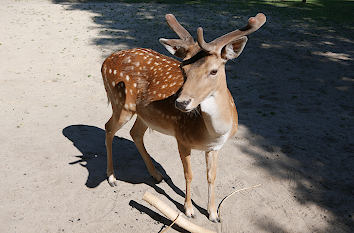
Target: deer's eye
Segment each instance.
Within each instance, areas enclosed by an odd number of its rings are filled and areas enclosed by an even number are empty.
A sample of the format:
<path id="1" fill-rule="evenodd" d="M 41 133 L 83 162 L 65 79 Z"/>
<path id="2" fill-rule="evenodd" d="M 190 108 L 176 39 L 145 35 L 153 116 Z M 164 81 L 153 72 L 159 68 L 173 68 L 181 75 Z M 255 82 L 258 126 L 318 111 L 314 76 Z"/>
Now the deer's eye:
<path id="1" fill-rule="evenodd" d="M 210 75 L 216 75 L 217 74 L 217 70 L 212 70 L 210 73 Z"/>

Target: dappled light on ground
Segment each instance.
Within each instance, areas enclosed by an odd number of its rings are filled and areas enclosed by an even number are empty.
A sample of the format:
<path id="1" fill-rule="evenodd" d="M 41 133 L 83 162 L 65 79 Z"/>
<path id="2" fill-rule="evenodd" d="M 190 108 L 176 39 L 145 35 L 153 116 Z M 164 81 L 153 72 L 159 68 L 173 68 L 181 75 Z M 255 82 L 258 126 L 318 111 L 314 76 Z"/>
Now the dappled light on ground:
<path id="1" fill-rule="evenodd" d="M 195 35 L 196 26 L 204 26 L 207 41 L 243 25 L 246 19 L 257 12 L 264 12 L 268 18 L 267 24 L 258 32 L 251 36 L 244 53 L 236 62 L 230 62 L 227 67 L 228 85 L 236 101 L 240 117 L 240 131 L 232 141 L 244 156 L 249 156 L 256 167 L 268 173 L 273 181 L 272 186 L 282 186 L 285 190 L 279 191 L 280 195 L 289 196 L 287 201 L 300 204 L 295 209 L 301 212 L 304 206 L 309 206 L 302 217 L 317 211 L 319 215 L 313 218 L 323 223 L 313 227 L 311 231 L 332 231 L 337 227 L 345 231 L 352 224 L 353 200 L 353 159 L 354 143 L 351 136 L 353 132 L 353 72 L 353 32 L 349 24 L 336 24 L 342 18 L 337 15 L 319 13 L 319 9 L 328 7 L 329 1 L 309 1 L 307 6 L 292 2 L 270 2 L 250 1 L 240 3 L 240 8 L 236 3 L 226 1 L 221 4 L 204 3 L 195 9 L 193 4 L 187 6 L 194 11 L 193 15 L 185 14 L 185 6 L 177 4 L 152 4 L 143 2 L 135 4 L 117 4 L 107 5 L 100 3 L 82 4 L 78 3 L 67 6 L 70 10 L 83 10 L 95 13 L 93 20 L 101 29 L 101 38 L 92 38 L 92 43 L 99 46 L 107 53 L 120 49 L 135 47 L 148 47 L 167 54 L 157 42 L 159 37 L 170 38 L 176 37 L 168 30 L 163 18 L 165 13 L 172 13 Z M 275 217 L 258 221 L 258 226 L 276 232 L 287 231 L 283 221 L 279 226 Z"/>
<path id="2" fill-rule="evenodd" d="M 183 171 L 175 141 L 155 132 L 148 132 L 145 138 L 147 150 L 152 154 L 155 164 L 166 180 L 156 185 L 150 176 L 129 135 L 129 125 L 118 132 L 113 143 L 113 155 L 119 185 L 112 189 L 106 182 L 106 154 L 104 142 L 104 124 L 111 114 L 100 75 L 101 65 L 105 57 L 117 50 L 139 47 L 151 48 L 161 53 L 168 54 L 158 42 L 159 38 L 177 38 L 165 22 L 164 15 L 172 12 L 194 37 L 198 26 L 203 26 L 206 42 L 235 29 L 244 26 L 248 18 L 261 11 L 267 15 L 267 23 L 258 31 L 251 35 L 241 56 L 227 64 L 226 69 L 228 86 L 235 100 L 239 115 L 240 130 L 224 147 L 219 158 L 216 186 L 217 201 L 234 190 L 262 183 L 259 188 L 234 195 L 223 208 L 224 221 L 222 227 L 225 232 L 351 232 L 354 227 L 354 135 L 354 16 L 353 1 L 308 0 L 304 5 L 301 0 L 287 1 L 227 1 L 179 1 L 175 0 L 161 1 L 14 1 L 6 0 L 0 5 L 2 28 L 0 43 L 0 57 L 3 65 L 0 70 L 0 91 L 2 151 L 0 170 L 2 176 L 0 196 L 3 201 L 0 222 L 0 232 L 46 231 L 51 232 L 157 232 L 172 223 L 144 204 L 140 199 L 146 190 L 152 191 L 176 210 L 183 211 L 184 187 Z M 221 226 L 208 221 L 206 208 L 207 198 L 204 154 L 193 151 L 192 162 L 193 172 L 192 197 L 197 217 L 191 221 L 215 230 Z M 175 226 L 174 231 L 183 231 Z"/>

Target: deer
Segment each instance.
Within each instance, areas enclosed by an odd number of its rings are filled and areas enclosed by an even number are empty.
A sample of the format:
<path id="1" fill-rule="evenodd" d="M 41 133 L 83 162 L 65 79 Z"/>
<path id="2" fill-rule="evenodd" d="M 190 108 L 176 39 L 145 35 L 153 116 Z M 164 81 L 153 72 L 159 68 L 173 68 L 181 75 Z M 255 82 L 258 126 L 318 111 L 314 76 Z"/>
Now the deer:
<path id="1" fill-rule="evenodd" d="M 154 165 L 151 158 L 144 145 L 143 137 L 148 128 L 176 138 L 180 158 L 183 166 L 186 187 L 184 207 L 186 217 L 194 217 L 194 212 L 191 199 L 192 170 L 191 165 L 191 149 L 205 152 L 207 178 L 208 186 L 208 205 L 207 209 L 210 221 L 219 222 L 215 200 L 215 184 L 218 153 L 227 140 L 235 135 L 238 125 L 238 115 L 233 98 L 227 86 L 225 68 L 226 61 L 239 57 L 247 42 L 247 36 L 258 29 L 267 21 L 264 13 L 259 13 L 254 17 L 250 17 L 246 26 L 228 33 L 210 42 L 205 42 L 202 27 L 197 28 L 197 42 L 191 35 L 177 20 L 171 13 L 165 16 L 168 25 L 178 35 L 180 39 L 168 39 L 160 38 L 159 41 L 171 54 L 183 60 L 181 62 L 173 58 L 161 54 L 151 49 L 139 48 L 117 51 L 106 58 L 102 65 L 101 71 L 107 96 L 112 108 L 112 115 L 105 125 L 107 160 L 107 180 L 112 187 L 118 184 L 114 171 L 112 157 L 112 143 L 115 133 L 135 115 L 137 116 L 130 134 L 144 162 L 149 173 L 157 182 L 161 182 L 164 178 Z"/>

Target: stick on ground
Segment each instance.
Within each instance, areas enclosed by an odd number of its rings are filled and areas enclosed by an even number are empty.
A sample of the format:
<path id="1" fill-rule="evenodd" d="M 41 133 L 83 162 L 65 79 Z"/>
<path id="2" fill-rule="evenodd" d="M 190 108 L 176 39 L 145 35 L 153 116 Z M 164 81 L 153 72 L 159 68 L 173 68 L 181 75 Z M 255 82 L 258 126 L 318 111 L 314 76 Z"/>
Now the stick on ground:
<path id="1" fill-rule="evenodd" d="M 216 233 L 216 232 L 209 230 L 192 223 L 181 216 L 174 210 L 171 208 L 165 203 L 152 194 L 146 191 L 143 197 L 143 200 L 147 202 L 151 205 L 155 207 L 157 209 L 164 215 L 172 221 L 175 220 L 175 224 L 176 224 L 184 229 L 193 233 Z"/>

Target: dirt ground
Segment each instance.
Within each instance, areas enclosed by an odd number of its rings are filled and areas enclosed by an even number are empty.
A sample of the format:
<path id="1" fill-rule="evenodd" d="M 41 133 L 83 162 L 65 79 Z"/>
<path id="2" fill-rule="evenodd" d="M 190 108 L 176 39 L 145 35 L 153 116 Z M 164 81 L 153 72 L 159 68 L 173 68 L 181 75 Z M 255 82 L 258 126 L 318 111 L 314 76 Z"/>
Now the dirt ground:
<path id="1" fill-rule="evenodd" d="M 116 50 L 137 47 L 146 47 L 168 54 L 158 42 L 159 37 L 176 38 L 164 21 L 164 14 L 173 12 L 194 36 L 198 26 L 204 26 L 207 41 L 244 25 L 247 18 L 258 13 L 253 9 L 232 10 L 226 5 L 196 5 L 144 3 L 68 3 L 45 1 L 21 1 L 3 0 L 0 5 L 0 157 L 0 232 L 159 232 L 171 223 L 141 199 L 145 191 L 150 191 L 177 211 L 182 211 L 185 187 L 182 167 L 174 139 L 155 132 L 147 132 L 145 136 L 146 146 L 166 180 L 159 184 L 153 182 L 129 135 L 133 120 L 118 132 L 113 144 L 114 160 L 120 184 L 113 188 L 108 185 L 105 175 L 106 157 L 104 142 L 104 125 L 111 113 L 100 75 L 100 67 L 105 57 Z M 354 90 L 354 25 L 322 24 L 310 18 L 281 18 L 276 8 L 266 8 L 267 23 L 257 32 L 251 35 L 244 51 L 237 61 L 229 62 L 227 68 L 228 84 L 237 105 L 240 124 L 239 131 L 223 148 L 220 155 L 216 184 L 217 203 L 234 190 L 258 184 L 263 184 L 255 189 L 239 193 L 227 200 L 222 209 L 222 223 L 211 223 L 207 217 L 207 188 L 204 153 L 197 151 L 192 152 L 193 179 L 192 192 L 196 215 L 192 222 L 219 232 L 353 232 L 354 226 Z M 177 226 L 168 232 L 182 231 Z"/>

